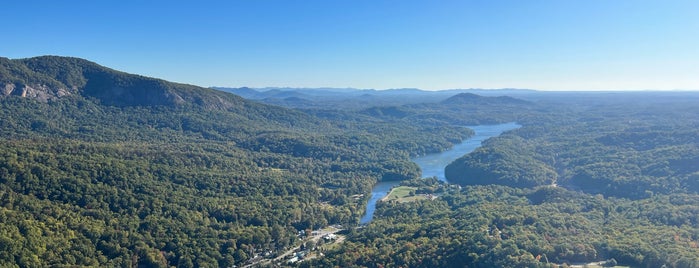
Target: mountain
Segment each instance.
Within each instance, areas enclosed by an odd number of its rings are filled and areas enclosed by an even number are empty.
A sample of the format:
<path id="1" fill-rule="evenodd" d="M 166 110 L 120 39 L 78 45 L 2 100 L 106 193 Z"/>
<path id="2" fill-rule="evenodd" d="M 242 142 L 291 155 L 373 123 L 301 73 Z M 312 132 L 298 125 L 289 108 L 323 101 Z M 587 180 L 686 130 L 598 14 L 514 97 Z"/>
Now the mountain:
<path id="1" fill-rule="evenodd" d="M 225 92 L 119 72 L 82 59 L 51 56 L 16 60 L 0 58 L 0 267 L 200 267 L 285 266 L 271 260 L 294 248 L 319 248 L 301 263 L 288 266 L 311 267 L 401 266 L 410 267 L 540 267 L 607 261 L 635 267 L 696 267 L 699 202 L 698 94 L 563 94 L 541 93 L 540 101 L 526 102 L 516 98 L 443 92 L 439 96 L 408 89 L 388 92 L 358 91 L 356 97 L 307 97 L 313 95 L 281 89 L 274 94 L 287 94 L 283 102 L 310 105 L 315 109 L 291 109 L 247 100 Z M 409 158 L 445 150 L 473 134 L 463 126 L 516 121 L 523 127 L 481 142 L 483 146 L 446 167 L 447 179 L 464 187 L 449 186 L 434 179 L 418 179 L 421 170 Z M 362 228 L 354 228 L 364 212 L 373 185 L 386 180 L 401 180 L 402 186 L 415 187 L 408 202 L 384 202 L 377 206 L 374 221 Z M 335 243 L 304 237 L 316 230 L 339 225 L 347 229 Z M 570 98 L 585 95 L 587 99 Z"/>
<path id="2" fill-rule="evenodd" d="M 79 95 L 96 99 L 105 104 L 116 106 L 175 106 L 187 104 L 194 104 L 212 108 L 228 109 L 241 103 L 242 98 L 210 89 L 184 84 L 174 83 L 158 79 L 120 72 L 83 59 L 67 57 L 51 56 L 42 56 L 25 59 L 14 59 L 0 58 L 0 86 L 3 90 L 0 96 L 15 95 L 36 99 L 44 102 L 73 95 Z"/>
<path id="3" fill-rule="evenodd" d="M 537 106 L 537 104 L 520 99 L 507 96 L 483 96 L 470 93 L 458 93 L 439 102 L 431 102 L 408 104 L 396 106 L 388 105 L 371 107 L 357 112 L 366 115 L 383 120 L 410 122 L 414 124 L 439 126 L 440 125 L 460 125 L 465 126 L 470 125 L 504 123 L 517 121 Z"/>
<path id="4" fill-rule="evenodd" d="M 527 97 L 534 92 L 530 90 L 508 89 L 489 90 L 479 89 L 455 89 L 435 91 L 429 91 L 412 88 L 388 89 L 384 90 L 343 88 L 260 88 L 256 89 L 244 87 L 238 88 L 212 87 L 214 89 L 235 94 L 247 99 L 256 100 L 264 103 L 278 105 L 291 108 L 311 109 L 354 110 L 360 110 L 380 106 L 395 106 L 426 103 L 438 103 L 460 93 L 474 93 L 488 98 L 509 95 Z"/>
<path id="5" fill-rule="evenodd" d="M 262 100 L 263 99 L 281 99 L 293 96 L 310 98 L 323 97 L 354 96 L 356 96 L 366 91 L 369 92 L 375 92 L 375 90 L 365 90 L 349 88 L 279 88 L 275 87 L 261 88 L 250 88 L 246 87 L 238 88 L 216 87 L 211 87 L 214 89 L 235 94 L 248 99 Z"/>
<path id="6" fill-rule="evenodd" d="M 491 105 L 522 105 L 531 104 L 530 102 L 508 96 L 497 96 L 489 97 L 478 95 L 471 93 L 460 93 L 440 102 L 441 104 L 446 105 L 482 105 L 486 104 Z"/>
<path id="7" fill-rule="evenodd" d="M 443 150 L 471 134 L 466 129 L 447 126 L 432 130 L 421 126 L 376 120 L 355 122 L 326 120 L 301 111 L 251 101 L 229 93 L 121 72 L 78 58 L 46 56 L 26 59 L 0 59 L 0 228 L 0 267 L 88 266 L 93 267 L 221 267 L 243 266 L 263 254 L 281 254 L 286 248 L 299 246 L 298 232 L 339 224 L 351 226 L 357 223 L 364 210 L 372 185 L 381 180 L 401 180 L 419 177 L 419 168 L 409 160 L 409 156 Z"/>
<path id="8" fill-rule="evenodd" d="M 247 99 L 258 99 L 257 95 L 261 93 L 260 92 L 254 89 L 246 87 L 238 88 L 228 88 L 212 87 L 212 89 L 215 89 L 221 91 L 232 93 Z"/>

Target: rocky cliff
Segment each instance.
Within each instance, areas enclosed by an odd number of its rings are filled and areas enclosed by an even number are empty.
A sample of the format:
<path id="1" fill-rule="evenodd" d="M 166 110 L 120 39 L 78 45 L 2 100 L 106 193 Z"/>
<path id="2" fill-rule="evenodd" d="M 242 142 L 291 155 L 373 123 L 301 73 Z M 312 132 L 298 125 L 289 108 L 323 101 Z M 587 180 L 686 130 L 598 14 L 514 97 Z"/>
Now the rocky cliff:
<path id="1" fill-rule="evenodd" d="M 170 82 L 158 79 L 120 72 L 83 59 L 69 57 L 49 56 L 42 56 L 25 59 L 14 59 L 0 58 L 0 97 L 17 96 L 35 99 L 42 102 L 54 100 L 73 95 L 79 95 L 96 100 L 103 104 L 117 106 L 154 106 L 158 105 L 173 106 L 183 105 L 188 103 L 213 108 L 228 109 L 234 107 L 241 102 L 241 98 L 234 95 L 195 86 Z"/>

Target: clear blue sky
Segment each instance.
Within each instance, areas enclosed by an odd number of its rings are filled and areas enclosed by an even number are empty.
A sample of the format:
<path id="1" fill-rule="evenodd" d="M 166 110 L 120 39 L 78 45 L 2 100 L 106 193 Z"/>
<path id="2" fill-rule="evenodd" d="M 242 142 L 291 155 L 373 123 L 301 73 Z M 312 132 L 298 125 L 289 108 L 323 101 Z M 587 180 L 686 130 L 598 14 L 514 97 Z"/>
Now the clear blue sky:
<path id="1" fill-rule="evenodd" d="M 699 0 L 510 0 L 415 1 L 409 0 L 323 0 L 163 1 L 53 1 L 3 1 L 0 31 L 0 57 L 21 58 L 48 54 L 81 57 L 118 70 L 203 86 L 259 87 L 276 86 L 303 87 L 410 88 L 435 89 L 462 88 L 528 88 L 546 90 L 590 90 L 699 89 Z"/>

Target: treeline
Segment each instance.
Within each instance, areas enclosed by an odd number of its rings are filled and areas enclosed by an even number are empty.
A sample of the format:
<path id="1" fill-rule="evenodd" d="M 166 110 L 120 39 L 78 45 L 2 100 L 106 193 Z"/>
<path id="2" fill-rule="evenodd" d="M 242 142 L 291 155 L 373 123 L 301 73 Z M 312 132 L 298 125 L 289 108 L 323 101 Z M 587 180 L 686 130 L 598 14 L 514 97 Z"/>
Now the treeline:
<path id="1" fill-rule="evenodd" d="M 410 104 L 398 106 L 379 106 L 363 109 L 353 113 L 330 110 L 318 110 L 310 108 L 307 112 L 326 118 L 350 118 L 354 120 L 365 117 L 375 120 L 404 123 L 408 125 L 426 127 L 440 127 L 446 125 L 466 126 L 471 125 L 495 124 L 519 121 L 526 119 L 530 113 L 538 113 L 536 104 L 531 102 L 505 96 L 493 97 L 485 97 L 467 93 L 458 94 L 438 103 L 428 103 Z"/>

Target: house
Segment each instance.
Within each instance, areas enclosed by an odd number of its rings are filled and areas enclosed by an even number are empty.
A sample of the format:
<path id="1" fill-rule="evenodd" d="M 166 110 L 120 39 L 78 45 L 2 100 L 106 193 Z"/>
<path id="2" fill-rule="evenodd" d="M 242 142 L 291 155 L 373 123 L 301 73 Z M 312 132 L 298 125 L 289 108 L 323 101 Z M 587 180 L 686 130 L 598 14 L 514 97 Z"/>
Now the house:
<path id="1" fill-rule="evenodd" d="M 337 235 L 331 233 L 326 235 L 323 238 L 326 240 L 333 240 L 337 238 Z"/>

